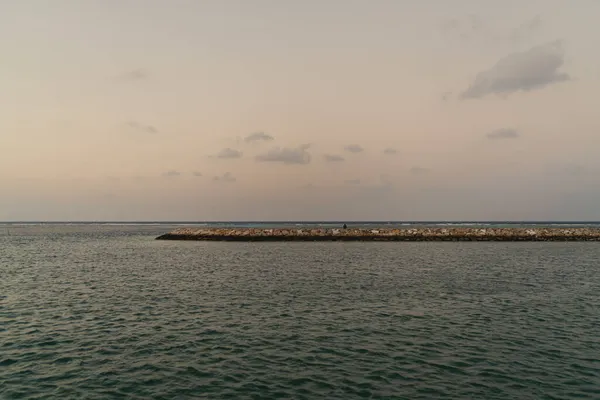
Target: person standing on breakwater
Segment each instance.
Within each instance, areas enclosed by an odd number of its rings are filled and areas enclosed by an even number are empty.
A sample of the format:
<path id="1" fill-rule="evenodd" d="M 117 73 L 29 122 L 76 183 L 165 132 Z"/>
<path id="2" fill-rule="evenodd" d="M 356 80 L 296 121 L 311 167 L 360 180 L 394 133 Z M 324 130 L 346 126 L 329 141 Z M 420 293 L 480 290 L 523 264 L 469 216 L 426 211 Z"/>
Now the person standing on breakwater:
<path id="1" fill-rule="evenodd" d="M 345 224 L 343 224 L 343 229 L 347 229 L 347 225 Z"/>

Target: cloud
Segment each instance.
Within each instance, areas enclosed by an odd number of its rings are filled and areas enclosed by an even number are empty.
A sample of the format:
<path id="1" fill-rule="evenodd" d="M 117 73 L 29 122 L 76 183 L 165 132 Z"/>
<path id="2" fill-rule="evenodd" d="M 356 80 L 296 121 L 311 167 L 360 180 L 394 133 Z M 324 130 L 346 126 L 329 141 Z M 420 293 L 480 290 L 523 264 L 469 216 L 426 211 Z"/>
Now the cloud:
<path id="1" fill-rule="evenodd" d="M 481 98 L 491 94 L 506 95 L 520 91 L 529 91 L 541 88 L 551 84 L 567 81 L 571 78 L 565 73 L 558 71 L 564 62 L 564 53 L 561 41 L 557 41 L 537 46 L 523 52 L 512 53 L 501 59 L 492 67 L 477 74 L 475 79 L 472 83 L 461 95 L 461 99 L 470 99 Z"/>
<path id="2" fill-rule="evenodd" d="M 217 154 L 217 158 L 226 159 L 234 159 L 241 158 L 243 154 L 242 152 L 234 149 L 228 148 L 226 148 L 222 150 Z"/>
<path id="3" fill-rule="evenodd" d="M 153 134 L 158 133 L 158 129 L 155 127 L 151 125 L 145 125 L 134 121 L 130 121 L 125 124 L 131 128 L 139 131 Z"/>
<path id="4" fill-rule="evenodd" d="M 117 77 L 117 80 L 122 81 L 135 81 L 142 80 L 148 78 L 148 75 L 147 71 L 141 68 L 140 68 L 126 72 L 122 74 Z"/>
<path id="5" fill-rule="evenodd" d="M 245 143 L 251 143 L 271 141 L 274 140 L 274 137 L 270 135 L 263 132 L 257 132 L 251 134 L 244 138 Z"/>
<path id="6" fill-rule="evenodd" d="M 492 140 L 505 139 L 515 139 L 519 137 L 520 137 L 520 133 L 516 130 L 511 128 L 500 128 L 502 129 L 497 129 L 486 134 L 487 138 Z"/>
<path id="7" fill-rule="evenodd" d="M 414 175 L 422 175 L 426 174 L 430 172 L 430 169 L 422 167 L 417 166 L 410 168 L 409 172 Z"/>
<path id="8" fill-rule="evenodd" d="M 323 156 L 323 157 L 326 162 L 341 162 L 345 161 L 345 158 L 341 156 L 337 155 L 333 155 L 327 154 Z"/>
<path id="9" fill-rule="evenodd" d="M 202 177 L 203 175 L 202 173 L 197 171 L 193 171 L 192 174 L 195 177 Z"/>
<path id="10" fill-rule="evenodd" d="M 383 153 L 386 155 L 396 155 L 398 153 L 396 149 L 392 148 L 387 148 L 383 150 Z"/>
<path id="11" fill-rule="evenodd" d="M 513 29 L 509 36 L 510 39 L 514 41 L 520 41 L 525 39 L 529 37 L 541 27 L 542 23 L 541 17 L 538 15 L 523 23 L 519 26 L 517 28 Z"/>
<path id="12" fill-rule="evenodd" d="M 487 44 L 502 43 L 510 43 L 521 42 L 531 37 L 542 26 L 542 21 L 540 16 L 536 16 L 514 28 L 505 27 L 494 27 L 491 20 L 485 20 L 477 15 L 467 15 L 462 17 L 446 19 L 441 22 L 440 28 L 444 37 L 455 37 L 463 41 L 482 41 Z"/>
<path id="13" fill-rule="evenodd" d="M 351 185 L 357 185 L 361 183 L 360 179 L 348 179 L 350 180 L 346 180 L 345 183 Z"/>
<path id="14" fill-rule="evenodd" d="M 175 170 L 169 170 L 162 175 L 165 177 L 176 177 L 181 175 L 181 173 L 179 171 Z"/>
<path id="15" fill-rule="evenodd" d="M 295 148 L 277 147 L 264 154 L 256 156 L 256 161 L 261 162 L 277 162 L 289 165 L 296 164 L 309 164 L 312 158 L 309 152 L 307 151 L 310 145 L 306 144 Z"/>
<path id="16" fill-rule="evenodd" d="M 344 147 L 345 150 L 352 153 L 359 153 L 364 151 L 364 148 L 361 146 L 357 144 L 352 144 Z"/>
<path id="17" fill-rule="evenodd" d="M 479 16 L 475 15 L 469 15 L 461 18 L 452 18 L 442 21 L 440 28 L 444 36 L 455 35 L 464 40 L 469 39 L 474 36 L 480 37 L 484 34 L 487 34 L 487 28 Z"/>
<path id="18" fill-rule="evenodd" d="M 213 182 L 222 183 L 231 183 L 236 182 L 237 179 L 229 172 L 225 172 L 222 176 L 214 176 L 213 178 Z"/>

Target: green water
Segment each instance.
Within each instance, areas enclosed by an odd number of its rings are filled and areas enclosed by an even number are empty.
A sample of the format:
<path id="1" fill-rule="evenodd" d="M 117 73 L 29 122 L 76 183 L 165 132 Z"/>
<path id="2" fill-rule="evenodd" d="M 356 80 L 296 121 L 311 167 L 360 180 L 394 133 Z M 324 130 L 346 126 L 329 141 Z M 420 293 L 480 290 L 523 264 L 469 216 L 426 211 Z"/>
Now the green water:
<path id="1" fill-rule="evenodd" d="M 12 228 L 9 236 L 0 231 L 0 399 L 50 399 L 224 399 L 361 399 L 600 399 L 600 246 L 596 243 L 217 243 L 153 241 L 154 237 L 171 229 L 165 226 L 32 226 Z"/>

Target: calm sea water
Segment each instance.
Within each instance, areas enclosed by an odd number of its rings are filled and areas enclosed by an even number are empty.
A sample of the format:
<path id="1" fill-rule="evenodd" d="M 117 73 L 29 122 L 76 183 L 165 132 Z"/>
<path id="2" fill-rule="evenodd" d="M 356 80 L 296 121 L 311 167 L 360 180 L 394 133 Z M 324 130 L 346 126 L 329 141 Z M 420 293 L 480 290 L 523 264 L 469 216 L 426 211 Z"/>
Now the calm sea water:
<path id="1" fill-rule="evenodd" d="M 190 398 L 397 399 L 600 399 L 600 246 L 596 243 L 218 243 L 155 241 L 154 237 L 171 229 L 169 225 L 54 225 L 0 225 L 0 398 L 79 399 L 186 399 Z"/>

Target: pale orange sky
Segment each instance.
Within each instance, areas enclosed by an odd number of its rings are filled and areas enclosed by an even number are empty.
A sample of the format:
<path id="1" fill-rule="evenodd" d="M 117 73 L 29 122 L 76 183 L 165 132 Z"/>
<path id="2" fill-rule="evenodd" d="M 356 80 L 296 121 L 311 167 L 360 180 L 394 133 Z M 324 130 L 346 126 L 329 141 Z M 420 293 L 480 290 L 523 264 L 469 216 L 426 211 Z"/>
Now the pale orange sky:
<path id="1" fill-rule="evenodd" d="M 593 0 L 451 1 L 363 0 L 288 1 L 196 0 L 23 0 L 0 2 L 0 220 L 440 220 L 473 219 L 494 220 L 600 220 L 600 163 L 596 154 L 600 145 L 600 122 L 596 111 L 600 80 L 600 62 L 595 39 L 600 37 L 600 2 Z"/>

